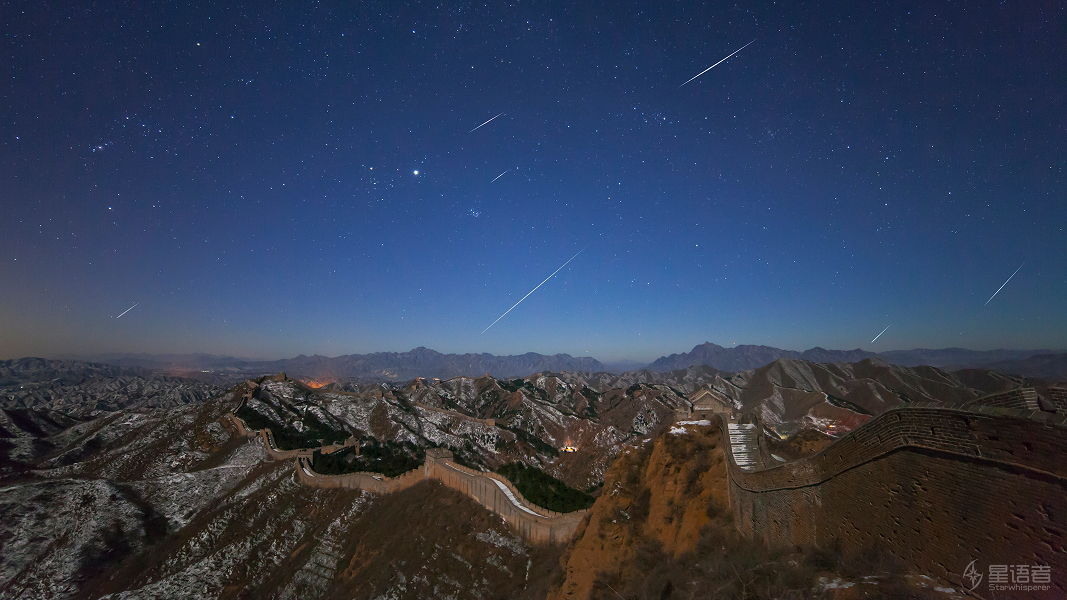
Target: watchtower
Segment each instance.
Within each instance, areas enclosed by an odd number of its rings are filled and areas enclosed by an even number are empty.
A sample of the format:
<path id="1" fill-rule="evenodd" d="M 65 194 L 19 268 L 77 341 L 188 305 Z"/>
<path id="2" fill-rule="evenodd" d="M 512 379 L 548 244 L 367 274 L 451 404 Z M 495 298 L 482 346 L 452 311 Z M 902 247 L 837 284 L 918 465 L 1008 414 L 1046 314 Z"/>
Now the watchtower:
<path id="1" fill-rule="evenodd" d="M 424 475 L 428 477 L 432 476 L 433 470 L 436 462 L 441 461 L 441 462 L 450 461 L 453 459 L 453 453 L 449 450 L 442 448 L 430 448 L 425 451 L 424 471 Z"/>

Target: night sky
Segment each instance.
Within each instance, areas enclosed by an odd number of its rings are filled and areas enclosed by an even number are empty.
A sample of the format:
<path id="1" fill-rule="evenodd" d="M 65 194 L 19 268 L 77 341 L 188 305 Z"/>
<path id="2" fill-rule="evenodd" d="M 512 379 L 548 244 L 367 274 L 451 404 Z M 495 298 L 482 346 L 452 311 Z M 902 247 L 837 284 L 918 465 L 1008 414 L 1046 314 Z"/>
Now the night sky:
<path id="1" fill-rule="evenodd" d="M 0 65 L 0 358 L 107 352 L 205 352 L 263 359 L 432 348 L 441 352 L 542 353 L 646 361 L 702 343 L 763 344 L 790 349 L 1067 348 L 1067 4 L 1060 2 L 904 3 L 740 3 L 710 7 L 694 3 L 522 2 L 508 5 L 293 2 L 245 7 L 225 3 L 2 3 L 3 53 Z M 483 334 L 485 328 L 579 251 L 579 255 Z M 743 50 L 683 86 L 685 81 L 749 43 Z"/>

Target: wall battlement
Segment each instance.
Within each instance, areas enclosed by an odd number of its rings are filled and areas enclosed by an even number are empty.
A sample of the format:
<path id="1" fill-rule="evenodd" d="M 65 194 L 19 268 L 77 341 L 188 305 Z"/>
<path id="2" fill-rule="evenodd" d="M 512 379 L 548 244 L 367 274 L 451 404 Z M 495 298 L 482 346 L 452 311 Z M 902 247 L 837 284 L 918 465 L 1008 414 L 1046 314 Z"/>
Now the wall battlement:
<path id="1" fill-rule="evenodd" d="M 301 482 L 312 487 L 360 489 L 382 494 L 400 491 L 426 479 L 437 479 L 447 486 L 469 496 L 485 507 L 499 515 L 526 540 L 532 543 L 550 542 L 561 543 L 569 539 L 588 510 L 562 513 L 546 510 L 527 501 L 511 482 L 495 473 L 478 472 L 452 462 L 452 454 L 449 450 L 431 448 L 426 451 L 426 459 L 423 465 L 399 476 L 391 478 L 378 473 L 362 472 L 337 475 L 324 475 L 316 473 L 311 467 L 310 458 L 318 448 L 283 451 L 277 449 L 269 430 L 251 430 L 232 412 L 228 416 L 242 437 L 260 436 L 266 446 L 269 455 L 275 460 L 297 459 L 296 473 Z"/>
<path id="2" fill-rule="evenodd" d="M 838 544 L 844 552 L 874 547 L 882 548 L 925 571 L 967 589 L 961 575 L 973 559 L 979 572 L 987 572 L 989 565 L 1046 565 L 1051 568 L 1052 586 L 1048 597 L 1067 597 L 1067 461 L 1062 460 L 1067 441 L 1063 414 L 993 406 L 915 404 L 890 410 L 842 438 L 818 455 L 758 471 L 745 471 L 737 465 L 727 442 L 730 500 L 738 530 L 775 546 L 812 545 L 827 547 Z M 989 595 L 985 582 L 974 593 Z M 997 597 L 1013 597 L 1010 592 L 998 592 Z M 724 437 L 727 421 L 719 419 Z M 1018 597 L 1033 597 L 1033 592 L 1019 593 Z"/>

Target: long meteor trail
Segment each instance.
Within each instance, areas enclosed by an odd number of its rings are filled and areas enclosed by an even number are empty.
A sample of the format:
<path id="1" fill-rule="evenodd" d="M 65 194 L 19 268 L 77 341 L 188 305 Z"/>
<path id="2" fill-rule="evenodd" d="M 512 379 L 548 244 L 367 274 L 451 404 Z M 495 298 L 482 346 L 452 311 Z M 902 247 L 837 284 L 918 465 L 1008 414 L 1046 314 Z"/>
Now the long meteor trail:
<path id="1" fill-rule="evenodd" d="M 873 344 L 886 330 L 888 330 L 889 326 L 888 326 L 874 338 L 871 343 Z"/>
<path id="2" fill-rule="evenodd" d="M 497 322 L 517 306 L 530 295 L 561 270 L 589 246 L 586 246 L 567 261 L 559 268 L 526 295 L 510 308 L 482 332 L 483 334 Z"/>
<path id="3" fill-rule="evenodd" d="M 739 52 L 752 43 L 757 40 L 753 38 L 753 40 L 743 46 L 726 57 L 717 62 L 700 73 L 688 80 L 684 83 L 679 86 L 679 88 L 683 86 L 692 81 Z"/>
<path id="4" fill-rule="evenodd" d="M 119 318 L 127 313 L 139 304 L 140 303 L 135 303 L 135 304 L 125 311 L 116 317 L 116 319 Z"/>
<path id="5" fill-rule="evenodd" d="M 502 112 L 483 123 L 474 128 L 467 133 L 471 133 L 476 130 L 487 124 L 500 116 L 506 114 Z"/>
<path id="6" fill-rule="evenodd" d="M 1026 263 L 1023 263 L 998 289 L 990 298 L 984 305 L 988 305 L 991 300 L 1005 287 L 1010 280 L 1022 267 Z"/>
<path id="7" fill-rule="evenodd" d="M 491 181 L 491 183 L 494 182 L 505 174 L 511 170 L 509 169 L 500 174 Z"/>

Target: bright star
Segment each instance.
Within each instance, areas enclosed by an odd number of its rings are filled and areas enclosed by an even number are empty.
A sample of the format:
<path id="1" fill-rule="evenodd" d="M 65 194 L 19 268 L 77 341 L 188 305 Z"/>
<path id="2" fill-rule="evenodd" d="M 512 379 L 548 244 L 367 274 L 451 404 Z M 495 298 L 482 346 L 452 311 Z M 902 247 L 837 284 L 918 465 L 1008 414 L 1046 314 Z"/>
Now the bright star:
<path id="1" fill-rule="evenodd" d="M 413 174 L 417 176 L 419 173 L 419 171 L 414 169 Z"/>

